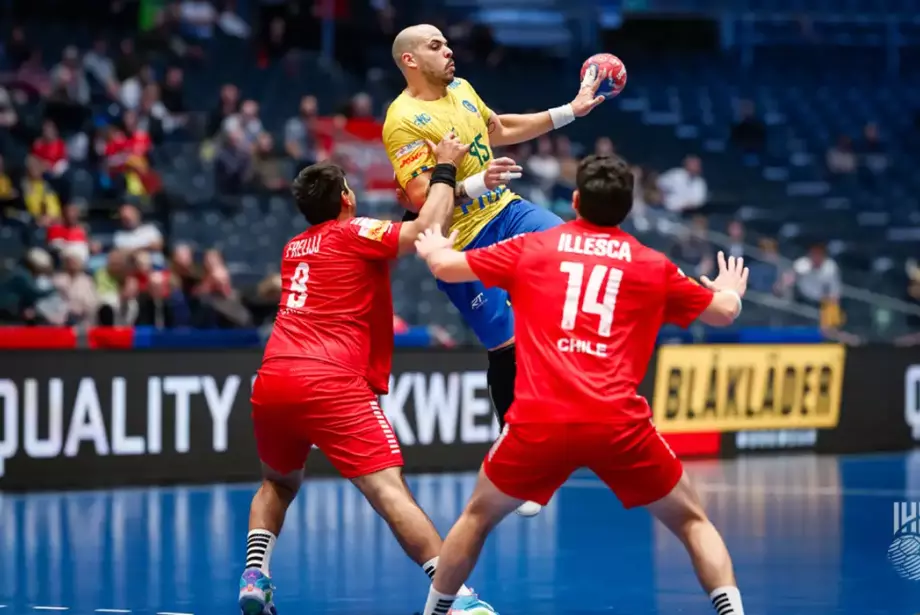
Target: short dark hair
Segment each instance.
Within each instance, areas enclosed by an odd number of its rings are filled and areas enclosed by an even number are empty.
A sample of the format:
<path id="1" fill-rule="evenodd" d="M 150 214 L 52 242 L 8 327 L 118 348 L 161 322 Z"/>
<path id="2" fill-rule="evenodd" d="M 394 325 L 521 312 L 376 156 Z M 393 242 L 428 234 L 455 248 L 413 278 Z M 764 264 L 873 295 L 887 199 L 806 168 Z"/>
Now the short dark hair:
<path id="1" fill-rule="evenodd" d="M 583 159 L 579 164 L 576 177 L 576 184 L 579 195 L 578 213 L 586 221 L 597 226 L 612 227 L 617 226 L 625 220 L 631 210 L 633 199 L 634 177 L 629 165 L 621 158 L 615 155 L 607 156 L 592 155 Z"/>
<path id="2" fill-rule="evenodd" d="M 298 209 L 304 216 L 310 225 L 317 225 L 338 218 L 341 212 L 341 197 L 347 190 L 344 171 L 340 166 L 325 162 L 312 165 L 300 171 L 292 183 L 292 192 Z"/>

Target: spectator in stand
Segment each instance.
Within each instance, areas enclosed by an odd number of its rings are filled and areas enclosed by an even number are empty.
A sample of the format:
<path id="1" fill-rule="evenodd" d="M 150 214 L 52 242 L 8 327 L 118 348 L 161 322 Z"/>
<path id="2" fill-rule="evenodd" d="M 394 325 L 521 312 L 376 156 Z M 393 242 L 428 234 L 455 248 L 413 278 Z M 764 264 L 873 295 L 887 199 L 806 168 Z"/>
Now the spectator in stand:
<path id="1" fill-rule="evenodd" d="M 759 254 L 754 258 L 748 258 L 746 262 L 749 268 L 749 288 L 763 293 L 772 294 L 778 298 L 790 299 L 795 280 L 795 275 L 787 266 L 779 253 L 778 245 L 775 239 L 769 238 L 762 238 L 758 243 Z"/>
<path id="2" fill-rule="evenodd" d="M 759 154 L 765 149 L 767 135 L 766 127 L 763 121 L 757 117 L 755 106 L 750 100 L 743 100 L 739 106 L 739 119 L 733 126 L 731 132 L 731 140 L 734 145 L 745 154 Z"/>
<path id="3" fill-rule="evenodd" d="M 3 157 L 0 155 L 0 221 L 9 214 L 8 210 L 13 210 L 17 208 L 17 204 L 20 199 L 20 194 L 13 182 L 11 177 L 6 171 Z"/>
<path id="4" fill-rule="evenodd" d="M 106 266 L 96 272 L 95 279 L 97 294 L 100 306 L 97 318 L 97 323 L 102 326 L 130 326 L 135 322 L 138 310 L 137 301 L 138 290 L 136 278 L 130 275 L 130 253 L 116 249 L 109 253 Z"/>
<path id="5" fill-rule="evenodd" d="M 108 44 L 106 40 L 100 37 L 94 41 L 92 49 L 84 56 L 83 64 L 88 74 L 93 77 L 98 84 L 104 88 L 109 98 L 118 101 L 120 92 L 120 84 L 114 62 L 108 55 Z"/>
<path id="6" fill-rule="evenodd" d="M 33 53 L 33 48 L 28 42 L 26 38 L 25 32 L 22 27 L 16 26 L 10 32 L 9 40 L 4 43 L 5 55 L 8 63 L 7 67 L 11 70 L 16 71 L 29 60 Z"/>
<path id="7" fill-rule="evenodd" d="M 41 164 L 43 175 L 59 195 L 66 200 L 69 196 L 69 181 L 67 173 L 69 169 L 69 164 L 67 147 L 64 141 L 60 136 L 57 127 L 53 121 L 46 119 L 43 123 L 41 136 L 33 143 L 31 153 L 34 158 Z"/>
<path id="8" fill-rule="evenodd" d="M 115 61 L 116 77 L 119 82 L 124 82 L 138 75 L 144 66 L 144 62 L 136 50 L 133 39 L 129 38 L 125 38 L 120 42 L 119 49 L 119 55 Z"/>
<path id="9" fill-rule="evenodd" d="M 49 183 L 44 179 L 42 162 L 33 156 L 28 156 L 26 160 L 26 174 L 22 181 L 21 191 L 26 210 L 36 224 L 41 227 L 47 227 L 59 221 L 62 215 L 60 199 Z"/>
<path id="10" fill-rule="evenodd" d="M 252 181 L 256 191 L 285 192 L 289 189 L 290 178 L 285 176 L 282 158 L 275 149 L 273 138 L 270 133 L 264 132 L 259 136 L 253 156 L 252 170 L 253 174 Z"/>
<path id="11" fill-rule="evenodd" d="M 793 264 L 793 269 L 795 276 L 795 296 L 798 302 L 821 308 L 821 315 L 822 327 L 831 329 L 835 329 L 842 324 L 843 318 L 839 306 L 839 302 L 842 285 L 841 276 L 837 263 L 827 255 L 826 247 L 822 244 L 815 244 L 809 250 L 808 254 L 797 259 Z"/>
<path id="12" fill-rule="evenodd" d="M 137 73 L 125 79 L 121 85 L 119 99 L 123 107 L 128 110 L 137 110 L 140 106 L 143 93 L 146 87 L 156 82 L 155 74 L 153 68 L 149 65 L 143 65 Z"/>
<path id="13" fill-rule="evenodd" d="M 680 213 L 697 209 L 705 205 L 708 195 L 708 186 L 702 175 L 702 164 L 700 158 L 691 155 L 686 157 L 682 167 L 673 168 L 661 175 L 658 179 L 658 185 L 664 196 L 664 205 L 669 211 Z"/>
<path id="14" fill-rule="evenodd" d="M 729 243 L 727 252 L 728 256 L 733 256 L 739 258 L 744 258 L 746 249 L 745 242 L 745 229 L 743 223 L 737 220 L 732 220 L 727 227 L 727 231 Z"/>
<path id="15" fill-rule="evenodd" d="M 857 158 L 853 150 L 852 141 L 848 136 L 842 135 L 838 139 L 835 145 L 829 148 L 826 154 L 826 164 L 830 173 L 836 176 L 853 174 L 857 168 Z"/>
<path id="16" fill-rule="evenodd" d="M 77 244 L 65 244 L 60 250 L 62 266 L 62 271 L 55 274 L 53 282 L 55 287 L 66 305 L 66 317 L 65 321 L 68 325 L 87 326 L 94 324 L 99 308 L 99 304 L 94 281 L 85 271 L 87 253 Z"/>
<path id="17" fill-rule="evenodd" d="M 160 87 L 160 99 L 165 108 L 172 117 L 185 115 L 188 111 L 185 100 L 184 91 L 184 74 L 181 68 L 177 66 L 172 66 L 167 69 L 163 82 Z"/>
<path id="18" fill-rule="evenodd" d="M 578 160 L 574 157 L 571 142 L 567 136 L 563 135 L 557 135 L 555 139 L 555 151 L 560 164 L 560 179 L 570 185 L 574 186 L 578 167 Z"/>
<path id="19" fill-rule="evenodd" d="M 879 174 L 884 172 L 888 167 L 889 161 L 888 159 L 887 148 L 880 138 L 878 127 L 875 123 L 867 123 L 863 130 L 863 138 L 860 149 L 860 153 L 862 157 L 865 168 L 872 174 Z"/>
<path id="20" fill-rule="evenodd" d="M 86 229 L 80 221 L 81 213 L 80 207 L 72 203 L 66 205 L 63 209 L 63 218 L 47 228 L 46 240 L 49 246 L 58 253 L 63 255 L 65 251 L 69 254 L 79 256 L 84 263 L 90 256 L 90 243 Z"/>
<path id="21" fill-rule="evenodd" d="M 90 103 L 91 93 L 89 84 L 82 63 L 79 50 L 73 46 L 69 46 L 64 49 L 61 62 L 55 66 L 51 73 L 51 79 L 53 91 L 52 95 L 57 101 L 74 105 L 85 106 Z"/>
<path id="22" fill-rule="evenodd" d="M 224 84 L 221 88 L 217 106 L 209 113 L 207 123 L 207 134 L 211 137 L 216 137 L 221 133 L 228 118 L 237 114 L 240 108 L 239 91 L 235 85 L 231 84 Z"/>
<path id="23" fill-rule="evenodd" d="M 13 99 L 8 89 L 0 86 L 0 152 L 4 147 L 4 142 L 6 135 L 11 135 L 18 122 L 18 116 Z"/>
<path id="24" fill-rule="evenodd" d="M 113 245 L 116 250 L 132 255 L 138 252 L 148 252 L 157 264 L 162 263 L 163 259 L 162 251 L 164 243 L 160 230 L 153 223 L 144 223 L 140 212 L 136 206 L 129 204 L 123 204 L 119 210 L 119 216 L 121 228 L 113 234 Z"/>
<path id="25" fill-rule="evenodd" d="M 215 181 L 218 192 L 228 195 L 234 195 L 242 193 L 251 176 L 252 159 L 251 151 L 242 132 L 238 131 L 228 133 L 220 147 L 215 164 Z"/>
<path id="26" fill-rule="evenodd" d="M 545 190 L 550 188 L 559 178 L 561 173 L 561 164 L 558 158 L 554 155 L 553 148 L 553 141 L 548 135 L 544 135 L 537 140 L 536 147 L 536 153 L 527 160 L 526 164 L 529 176 L 535 177 L 541 189 Z"/>
<path id="27" fill-rule="evenodd" d="M 264 130 L 262 122 L 259 116 L 259 106 L 257 102 L 253 100 L 245 100 L 242 104 L 239 112 L 228 117 L 224 120 L 222 128 L 225 136 L 232 134 L 238 135 L 242 139 L 241 144 L 246 150 L 251 150 L 259 136 Z"/>
<path id="28" fill-rule="evenodd" d="M 43 66 L 42 54 L 41 50 L 35 49 L 30 56 L 20 67 L 15 76 L 15 82 L 22 87 L 37 92 L 41 97 L 46 98 L 51 94 L 52 86 L 51 77 L 47 70 Z"/>
<path id="29" fill-rule="evenodd" d="M 599 137 L 595 143 L 595 155 L 600 156 L 613 156 L 616 152 L 615 147 L 612 141 L 609 137 Z"/>
<path id="30" fill-rule="evenodd" d="M 234 290 L 229 272 L 219 251 L 213 249 L 207 251 L 204 256 L 203 265 L 204 276 L 195 293 L 201 303 L 198 325 L 204 328 L 211 328 L 215 327 L 224 328 L 243 327 L 251 325 L 253 319 L 243 304 L 238 293 Z"/>
<path id="31" fill-rule="evenodd" d="M 218 25 L 223 32 L 229 36 L 241 39 L 248 39 L 251 35 L 251 26 L 237 13 L 237 2 L 234 0 L 224 0 L 218 20 Z"/>
<path id="32" fill-rule="evenodd" d="M 192 248 L 187 244 L 177 244 L 173 249 L 170 260 L 170 278 L 174 285 L 178 287 L 186 298 L 192 298 L 196 287 L 201 283 L 202 277 L 202 273 L 196 265 L 194 259 L 194 254 Z"/>
<path id="33" fill-rule="evenodd" d="M 290 158 L 294 160 L 298 171 L 319 161 L 325 159 L 326 155 L 319 147 L 315 132 L 318 116 L 318 104 L 315 96 L 307 95 L 302 98 L 298 115 L 289 119 L 284 128 L 285 151 Z"/>
<path id="34" fill-rule="evenodd" d="M 708 222 L 705 216 L 695 215 L 691 221 L 691 225 L 680 229 L 677 242 L 673 247 L 671 255 L 674 259 L 692 267 L 694 277 L 708 275 L 713 271 L 714 260 L 711 250 L 711 244 L 707 238 Z"/>

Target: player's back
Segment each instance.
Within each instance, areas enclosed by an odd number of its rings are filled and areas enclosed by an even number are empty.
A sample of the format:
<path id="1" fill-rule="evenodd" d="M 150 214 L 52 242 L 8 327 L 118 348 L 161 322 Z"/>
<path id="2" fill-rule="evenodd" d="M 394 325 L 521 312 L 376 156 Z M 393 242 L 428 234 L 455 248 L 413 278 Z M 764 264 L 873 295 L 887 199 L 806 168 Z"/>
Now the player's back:
<path id="1" fill-rule="evenodd" d="M 388 259 L 396 256 L 398 247 L 398 224 L 364 218 L 356 218 L 345 221 L 332 221 L 314 226 L 290 240 L 284 249 L 281 266 L 282 292 L 277 319 L 265 351 L 264 364 L 279 361 L 314 361 L 364 376 L 374 369 L 371 356 L 389 356 L 392 348 L 392 324 L 393 318 Z"/>
<path id="2" fill-rule="evenodd" d="M 518 347 L 518 378 L 515 397 L 518 405 L 509 421 L 621 422 L 650 417 L 648 404 L 637 393 L 637 387 L 645 375 L 661 325 L 668 321 L 686 327 L 709 303 L 712 294 L 689 281 L 664 255 L 642 245 L 638 240 L 618 228 L 600 227 L 578 220 L 544 232 L 523 236 L 516 277 L 510 292 L 516 313 L 515 333 Z M 684 283 L 694 289 L 684 293 Z"/>

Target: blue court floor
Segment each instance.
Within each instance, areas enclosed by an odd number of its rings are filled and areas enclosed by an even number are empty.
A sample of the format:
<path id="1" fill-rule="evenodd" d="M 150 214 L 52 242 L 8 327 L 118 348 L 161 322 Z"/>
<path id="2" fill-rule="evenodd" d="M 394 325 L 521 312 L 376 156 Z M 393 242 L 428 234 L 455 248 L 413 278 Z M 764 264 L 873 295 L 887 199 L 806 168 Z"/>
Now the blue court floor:
<path id="1" fill-rule="evenodd" d="M 234 614 L 238 575 L 243 563 L 248 510 L 253 485 L 219 486 L 0 496 L 0 615 L 34 614 L 41 610 L 75 613 Z M 840 458 L 804 456 L 690 463 L 687 467 L 698 482 L 708 510 L 729 543 L 749 615 L 783 614 L 910 615 L 920 612 L 920 583 L 899 578 L 886 556 L 893 537 L 894 502 L 920 499 L 920 451 L 914 454 Z M 574 477 L 540 516 L 531 519 L 509 518 L 490 539 L 470 583 L 504 615 L 606 612 L 617 615 L 712 613 L 679 544 L 641 511 L 626 512 L 592 475 Z M 429 583 L 423 573 L 405 558 L 389 532 L 350 484 L 337 480 L 308 481 L 290 513 L 272 564 L 280 615 L 339 614 L 407 615 L 422 609 Z M 473 475 L 419 476 L 410 481 L 419 500 L 441 530 L 447 531 L 473 487 Z"/>

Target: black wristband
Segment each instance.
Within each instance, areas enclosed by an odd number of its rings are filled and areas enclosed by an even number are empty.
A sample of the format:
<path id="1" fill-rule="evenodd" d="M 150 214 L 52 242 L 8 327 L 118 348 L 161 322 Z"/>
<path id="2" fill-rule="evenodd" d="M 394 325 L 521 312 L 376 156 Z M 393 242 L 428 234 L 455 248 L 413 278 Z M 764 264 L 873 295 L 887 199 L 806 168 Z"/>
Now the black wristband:
<path id="1" fill-rule="evenodd" d="M 447 163 L 442 163 L 436 165 L 432 173 L 430 181 L 430 185 L 441 183 L 448 184 L 452 188 L 456 188 L 456 177 L 457 169 L 453 164 Z"/>

